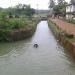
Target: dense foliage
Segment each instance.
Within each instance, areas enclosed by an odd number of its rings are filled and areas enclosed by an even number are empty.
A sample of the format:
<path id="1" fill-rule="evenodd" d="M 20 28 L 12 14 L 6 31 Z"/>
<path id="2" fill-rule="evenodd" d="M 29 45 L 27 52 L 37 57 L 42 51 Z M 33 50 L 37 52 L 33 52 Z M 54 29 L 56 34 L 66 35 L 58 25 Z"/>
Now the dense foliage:
<path id="1" fill-rule="evenodd" d="M 32 21 L 36 19 L 32 18 L 34 13 L 35 13 L 35 10 L 34 9 L 29 6 L 31 5 L 19 4 L 14 7 L 6 8 L 7 9 L 0 8 L 0 41 L 8 41 L 9 40 L 8 37 L 11 32 L 15 30 L 24 29 L 30 28 L 34 26 L 35 21 L 36 22 L 35 20 L 34 22 Z"/>
<path id="2" fill-rule="evenodd" d="M 17 5 L 13 7 L 5 8 L 7 9 L 0 8 L 0 11 L 3 11 L 9 14 L 9 16 L 10 16 L 14 15 L 18 17 L 18 16 L 25 15 L 30 17 L 34 15 L 32 14 L 35 14 L 35 9 L 31 8 L 30 5 L 20 4 Z"/>
<path id="3" fill-rule="evenodd" d="M 51 9 L 52 7 L 55 15 L 59 15 L 64 17 L 66 13 L 66 6 L 67 2 L 64 0 L 58 0 L 58 5 L 57 3 L 56 5 L 54 0 L 50 0 L 50 5 L 49 5 Z"/>

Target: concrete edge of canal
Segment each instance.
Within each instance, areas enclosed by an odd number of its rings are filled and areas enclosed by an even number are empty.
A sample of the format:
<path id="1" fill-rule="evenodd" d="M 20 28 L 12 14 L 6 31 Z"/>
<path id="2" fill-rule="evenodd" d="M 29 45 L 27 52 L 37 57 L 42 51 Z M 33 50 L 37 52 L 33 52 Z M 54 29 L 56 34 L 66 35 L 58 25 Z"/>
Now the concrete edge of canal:
<path id="1" fill-rule="evenodd" d="M 58 32 L 55 28 L 55 27 L 58 28 L 56 25 L 57 24 L 55 24 L 51 21 L 50 23 L 48 19 L 48 23 L 49 27 L 53 33 L 55 37 L 59 42 L 65 49 L 67 52 L 68 50 L 69 55 L 71 55 L 74 59 L 75 57 L 75 46 L 68 38 L 67 40 L 65 36 L 62 32 Z M 53 26 L 54 25 L 56 26 Z"/>

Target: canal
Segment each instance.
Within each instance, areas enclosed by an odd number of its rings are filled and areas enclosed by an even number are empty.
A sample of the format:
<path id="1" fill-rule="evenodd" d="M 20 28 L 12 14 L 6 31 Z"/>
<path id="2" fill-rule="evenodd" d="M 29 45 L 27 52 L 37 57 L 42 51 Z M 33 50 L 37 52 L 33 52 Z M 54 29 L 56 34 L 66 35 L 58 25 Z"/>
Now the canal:
<path id="1" fill-rule="evenodd" d="M 32 36 L 33 37 L 26 40 L 16 42 L 8 43 L 0 43 L 0 75 L 75 75 L 75 65 L 71 60 L 68 55 L 65 51 L 63 47 L 59 45 L 59 44 L 55 38 L 54 37 L 50 29 L 49 29 L 47 21 L 41 21 L 37 26 L 37 28 L 35 34 Z M 38 48 L 34 48 L 33 46 L 35 42 L 36 43 L 40 46 Z"/>

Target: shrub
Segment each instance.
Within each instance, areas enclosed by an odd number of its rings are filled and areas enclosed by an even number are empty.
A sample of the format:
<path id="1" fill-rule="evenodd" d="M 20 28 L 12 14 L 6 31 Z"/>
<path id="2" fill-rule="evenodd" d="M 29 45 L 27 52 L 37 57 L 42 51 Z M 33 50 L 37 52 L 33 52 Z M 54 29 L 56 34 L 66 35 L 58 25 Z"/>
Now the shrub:
<path id="1" fill-rule="evenodd" d="M 2 42 L 6 41 L 10 41 L 11 40 L 10 37 L 11 31 L 13 31 L 15 29 L 25 28 L 25 29 L 33 27 L 35 22 L 34 23 L 31 19 L 30 21 L 29 18 L 6 18 L 3 14 L 3 17 L 0 16 L 0 43 L 2 40 Z M 1 14 L 0 13 L 0 15 L 1 15 Z"/>
<path id="2" fill-rule="evenodd" d="M 12 19 L 10 20 L 9 21 L 9 27 L 12 29 L 16 29 L 23 28 L 29 24 L 24 20 L 20 19 Z"/>
<path id="3" fill-rule="evenodd" d="M 0 30 L 0 41 L 4 42 L 2 41 L 8 41 L 8 35 L 10 32 L 10 30 Z"/>

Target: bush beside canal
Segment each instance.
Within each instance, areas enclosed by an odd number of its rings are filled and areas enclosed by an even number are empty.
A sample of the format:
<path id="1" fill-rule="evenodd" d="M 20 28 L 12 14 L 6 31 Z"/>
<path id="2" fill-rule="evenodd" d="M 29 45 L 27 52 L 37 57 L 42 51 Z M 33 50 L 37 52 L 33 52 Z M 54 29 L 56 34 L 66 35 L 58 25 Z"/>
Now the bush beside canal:
<path id="1" fill-rule="evenodd" d="M 25 39 L 27 37 L 31 36 L 35 30 L 36 26 L 38 22 L 38 20 L 34 18 L 31 19 L 27 18 L 15 18 L 9 19 L 9 18 L 5 20 L 3 21 L 4 20 L 1 21 L 0 19 L 0 41 L 2 42 L 9 41 L 13 41 Z"/>

